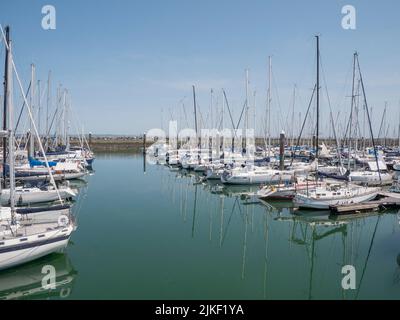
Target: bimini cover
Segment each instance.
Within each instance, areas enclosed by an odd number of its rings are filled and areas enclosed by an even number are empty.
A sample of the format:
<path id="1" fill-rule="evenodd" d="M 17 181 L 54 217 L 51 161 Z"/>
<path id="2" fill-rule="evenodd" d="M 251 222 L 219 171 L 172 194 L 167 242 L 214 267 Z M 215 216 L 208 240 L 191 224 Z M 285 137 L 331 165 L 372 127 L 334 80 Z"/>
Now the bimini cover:
<path id="1" fill-rule="evenodd" d="M 30 167 L 41 166 L 46 166 L 46 163 L 38 160 L 31 157 L 29 157 L 29 161 Z M 52 167 L 56 166 L 57 164 L 57 162 L 48 162 L 49 166 Z"/>

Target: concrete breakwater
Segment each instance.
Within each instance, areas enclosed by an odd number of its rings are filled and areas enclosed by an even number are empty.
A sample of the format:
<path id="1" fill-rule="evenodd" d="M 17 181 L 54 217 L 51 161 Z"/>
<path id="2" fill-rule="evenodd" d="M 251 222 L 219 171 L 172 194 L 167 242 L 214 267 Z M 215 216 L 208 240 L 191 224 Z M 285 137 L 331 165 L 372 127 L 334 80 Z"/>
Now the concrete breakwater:
<path id="1" fill-rule="evenodd" d="M 143 137 L 135 136 L 89 136 L 86 138 L 91 148 L 94 152 L 99 151 L 106 151 L 110 152 L 115 151 L 141 151 L 143 147 Z M 398 140 L 396 139 L 386 138 L 388 139 L 379 139 L 377 145 L 398 146 Z M 319 140 L 327 145 L 335 146 L 336 142 L 331 138 L 322 138 Z M 313 143 L 312 138 L 307 139 L 305 138 L 300 140 L 300 145 L 312 145 Z M 256 138 L 256 146 L 265 147 L 265 142 L 264 138 Z M 74 137 L 70 137 L 71 145 L 79 145 L 80 143 L 78 138 Z M 286 145 L 296 144 L 296 139 L 286 138 Z M 271 145 L 279 145 L 279 138 L 271 138 Z M 146 139 L 146 148 L 156 141 L 151 139 Z M 365 146 L 370 146 L 370 140 L 365 140 Z M 361 138 L 358 145 L 364 145 Z"/>

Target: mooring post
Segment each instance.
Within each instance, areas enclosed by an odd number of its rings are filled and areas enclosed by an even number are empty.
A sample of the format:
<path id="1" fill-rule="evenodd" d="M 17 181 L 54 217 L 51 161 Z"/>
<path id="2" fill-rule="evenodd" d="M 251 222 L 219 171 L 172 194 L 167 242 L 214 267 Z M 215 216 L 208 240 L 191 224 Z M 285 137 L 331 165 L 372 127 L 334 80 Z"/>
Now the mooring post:
<path id="1" fill-rule="evenodd" d="M 316 149 L 316 137 L 317 136 L 313 135 L 312 140 L 312 147 L 315 151 Z"/>
<path id="2" fill-rule="evenodd" d="M 280 135 L 280 170 L 283 170 L 284 168 L 284 155 L 285 137 L 285 133 L 283 130 Z"/>
<path id="3" fill-rule="evenodd" d="M 143 154 L 147 153 L 146 152 L 146 132 L 144 132 L 143 137 Z"/>

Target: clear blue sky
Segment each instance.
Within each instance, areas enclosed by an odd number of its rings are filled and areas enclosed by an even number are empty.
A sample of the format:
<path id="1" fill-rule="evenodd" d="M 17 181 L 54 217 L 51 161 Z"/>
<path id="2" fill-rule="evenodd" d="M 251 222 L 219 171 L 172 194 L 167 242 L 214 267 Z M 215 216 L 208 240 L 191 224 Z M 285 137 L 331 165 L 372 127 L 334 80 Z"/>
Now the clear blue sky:
<path id="1" fill-rule="evenodd" d="M 280 130 L 279 118 L 285 119 L 290 109 L 292 87 L 297 84 L 300 98 L 296 102 L 296 123 L 300 112 L 304 113 L 315 79 L 315 34 L 321 34 L 321 56 L 333 109 L 343 115 L 349 110 L 351 60 L 354 49 L 359 52 L 369 103 L 373 108 L 375 128 L 379 126 L 384 103 L 388 102 L 388 121 L 391 135 L 398 125 L 400 92 L 400 2 L 395 0 L 379 1 L 331 0 L 229 1 L 225 0 L 203 1 L 174 0 L 164 1 L 92 0 L 78 1 L 74 0 L 62 1 L 17 0 L 0 2 L 0 24 L 11 24 L 15 58 L 26 85 L 29 80 L 30 62 L 37 64 L 38 77 L 44 80 L 50 68 L 57 83 L 61 83 L 70 90 L 74 109 L 85 124 L 85 130 L 95 133 L 135 134 L 154 127 L 159 127 L 162 119 L 167 121 L 171 114 L 179 119 L 183 117 L 179 102 L 183 97 L 190 123 L 193 116 L 191 92 L 191 85 L 196 84 L 198 92 L 198 101 L 204 118 L 209 108 L 211 87 L 219 93 L 221 88 L 225 88 L 236 119 L 245 96 L 245 68 L 250 69 L 250 89 L 257 92 L 257 126 L 260 127 L 265 108 L 267 80 L 267 57 L 272 54 L 275 86 L 273 103 L 275 131 Z M 46 31 L 41 28 L 41 7 L 46 4 L 55 5 L 57 15 L 57 30 Z M 357 30 L 344 30 L 341 26 L 341 7 L 347 4 L 353 4 L 357 11 Z M 324 96 L 321 103 L 323 127 L 327 133 L 328 107 Z"/>

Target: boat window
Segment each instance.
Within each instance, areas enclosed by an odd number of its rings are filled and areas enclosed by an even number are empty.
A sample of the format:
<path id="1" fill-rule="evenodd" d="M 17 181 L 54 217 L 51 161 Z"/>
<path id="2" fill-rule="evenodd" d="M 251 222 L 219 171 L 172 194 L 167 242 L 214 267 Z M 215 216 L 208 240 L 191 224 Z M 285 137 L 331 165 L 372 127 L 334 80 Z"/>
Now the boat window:
<path id="1" fill-rule="evenodd" d="M 38 234 L 38 238 L 42 238 L 46 236 L 43 234 L 39 235 Z"/>
<path id="2" fill-rule="evenodd" d="M 5 243 L 4 242 L 0 242 L 0 245 L 4 245 Z"/>
<path id="3" fill-rule="evenodd" d="M 22 238 L 21 237 L 20 242 L 27 241 L 29 239 L 27 238 Z"/>

